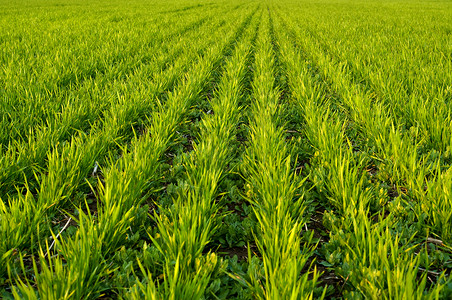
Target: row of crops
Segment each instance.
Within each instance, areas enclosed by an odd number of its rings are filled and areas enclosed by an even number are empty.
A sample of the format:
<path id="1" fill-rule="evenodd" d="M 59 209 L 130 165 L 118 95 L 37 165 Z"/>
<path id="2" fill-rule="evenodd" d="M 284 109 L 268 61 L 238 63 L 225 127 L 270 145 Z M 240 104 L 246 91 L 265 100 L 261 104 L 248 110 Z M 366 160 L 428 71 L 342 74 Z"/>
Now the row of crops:
<path id="1" fill-rule="evenodd" d="M 451 299 L 452 291 L 452 3 L 445 1 L 280 1 L 136 0 L 126 3 L 119 1 L 0 1 L 0 298 L 11 299 L 340 299 Z"/>

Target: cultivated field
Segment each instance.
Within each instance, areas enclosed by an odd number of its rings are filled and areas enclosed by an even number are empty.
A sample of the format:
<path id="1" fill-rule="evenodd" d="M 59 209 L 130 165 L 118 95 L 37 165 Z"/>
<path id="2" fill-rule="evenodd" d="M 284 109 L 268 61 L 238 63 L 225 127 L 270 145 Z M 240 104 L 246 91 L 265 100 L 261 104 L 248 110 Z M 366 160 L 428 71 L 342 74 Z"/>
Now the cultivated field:
<path id="1" fill-rule="evenodd" d="M 321 299 L 452 299 L 452 1 L 268 0 L 250 1 L 192 0 L 111 0 L 0 0 L 0 299 Z"/>

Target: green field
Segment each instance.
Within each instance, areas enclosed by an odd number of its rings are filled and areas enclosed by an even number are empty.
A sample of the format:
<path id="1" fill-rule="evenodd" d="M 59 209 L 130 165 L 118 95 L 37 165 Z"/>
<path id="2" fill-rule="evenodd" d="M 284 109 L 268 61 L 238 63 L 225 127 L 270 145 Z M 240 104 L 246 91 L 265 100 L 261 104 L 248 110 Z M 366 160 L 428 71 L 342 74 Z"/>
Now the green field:
<path id="1" fill-rule="evenodd" d="M 452 1 L 403 0 L 258 0 L 254 1 L 194 0 L 93 0 L 0 0 L 0 299 L 338 299 L 452 299 Z"/>

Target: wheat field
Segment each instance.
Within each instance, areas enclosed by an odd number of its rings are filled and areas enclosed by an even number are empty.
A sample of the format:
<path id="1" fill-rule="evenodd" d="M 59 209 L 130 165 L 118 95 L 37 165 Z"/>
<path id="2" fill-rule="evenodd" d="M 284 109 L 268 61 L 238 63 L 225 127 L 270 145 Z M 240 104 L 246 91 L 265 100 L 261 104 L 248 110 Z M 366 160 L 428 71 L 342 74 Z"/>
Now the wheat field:
<path id="1" fill-rule="evenodd" d="M 0 299 L 452 299 L 452 237 L 452 1 L 268 0 L 169 0 L 95 1 L 75 0 L 0 0 Z"/>

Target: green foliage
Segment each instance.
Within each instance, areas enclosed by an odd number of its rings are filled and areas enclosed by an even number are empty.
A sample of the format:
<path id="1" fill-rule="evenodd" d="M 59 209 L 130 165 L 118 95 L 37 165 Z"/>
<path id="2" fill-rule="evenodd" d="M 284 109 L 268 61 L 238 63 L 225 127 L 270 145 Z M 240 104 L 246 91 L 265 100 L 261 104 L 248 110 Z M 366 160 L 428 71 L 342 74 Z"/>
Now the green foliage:
<path id="1" fill-rule="evenodd" d="M 452 169 L 451 165 L 452 117 L 451 3 L 442 1 L 276 1 L 128 1 L 40 1 L 0 3 L 0 299 L 84 299 L 105 298 L 138 299 L 446 299 L 452 298 Z"/>

